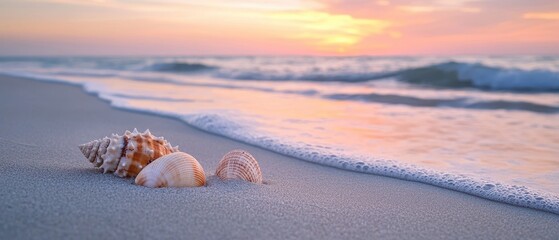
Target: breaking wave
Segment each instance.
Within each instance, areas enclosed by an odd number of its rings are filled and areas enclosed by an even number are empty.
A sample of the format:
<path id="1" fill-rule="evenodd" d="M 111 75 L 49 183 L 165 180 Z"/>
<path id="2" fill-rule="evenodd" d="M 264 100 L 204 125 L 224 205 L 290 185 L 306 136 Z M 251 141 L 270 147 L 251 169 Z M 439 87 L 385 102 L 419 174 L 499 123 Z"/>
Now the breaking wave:
<path id="1" fill-rule="evenodd" d="M 217 68 L 217 67 L 209 65 L 199 63 L 179 62 L 170 62 L 166 63 L 156 63 L 149 66 L 146 70 L 158 71 L 163 72 L 174 72 L 179 73 L 198 72 L 202 71 L 213 70 Z"/>
<path id="2" fill-rule="evenodd" d="M 543 70 L 531 70 L 509 69 L 499 68 L 486 66 L 478 63 L 472 64 L 452 62 L 445 63 L 402 71 L 397 77 L 400 80 L 408 83 L 440 88 L 476 88 L 488 90 L 536 91 L 555 91 L 559 90 L 559 72 Z"/>
<path id="3" fill-rule="evenodd" d="M 315 67 L 296 71 L 288 68 L 270 70 L 256 69 L 250 70 L 221 68 L 213 74 L 214 77 L 243 80 L 261 80 L 282 81 L 297 80 L 323 82 L 331 81 L 348 82 L 362 82 L 390 78 L 394 78 L 405 83 L 426 87 L 436 88 L 457 89 L 472 88 L 495 91 L 525 91 L 542 92 L 559 91 L 559 72 L 541 69 L 531 70 L 492 67 L 477 63 L 444 62 L 439 64 L 393 71 L 384 71 L 348 70 L 343 68 L 323 70 Z"/>

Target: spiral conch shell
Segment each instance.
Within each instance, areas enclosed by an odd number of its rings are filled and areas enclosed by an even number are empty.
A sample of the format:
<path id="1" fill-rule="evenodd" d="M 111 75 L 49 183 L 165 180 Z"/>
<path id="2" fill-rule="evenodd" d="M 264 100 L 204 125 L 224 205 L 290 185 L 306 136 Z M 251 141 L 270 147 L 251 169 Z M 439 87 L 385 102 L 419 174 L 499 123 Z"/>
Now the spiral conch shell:
<path id="1" fill-rule="evenodd" d="M 107 137 L 87 143 L 79 145 L 80 150 L 89 161 L 96 167 L 100 167 L 104 173 L 111 172 L 115 172 L 115 175 L 122 177 L 134 177 L 145 167 L 153 161 L 165 155 L 178 151 L 178 146 L 173 147 L 162 137 L 156 137 L 152 135 L 148 129 L 143 133 L 139 133 L 135 128 L 133 132 L 127 131 L 121 136 L 114 133 L 111 138 Z"/>
<path id="2" fill-rule="evenodd" d="M 246 151 L 242 150 L 233 150 L 226 154 L 219 163 L 215 173 L 217 176 L 223 180 L 230 179 L 240 179 L 258 184 L 262 183 L 262 174 L 258 163 L 252 155 Z"/>
<path id="3" fill-rule="evenodd" d="M 206 179 L 204 171 L 202 167 L 196 159 L 187 153 L 177 152 L 161 157 L 143 169 L 134 180 L 137 185 L 156 188 L 161 187 L 195 187 L 204 186 L 206 182 Z"/>

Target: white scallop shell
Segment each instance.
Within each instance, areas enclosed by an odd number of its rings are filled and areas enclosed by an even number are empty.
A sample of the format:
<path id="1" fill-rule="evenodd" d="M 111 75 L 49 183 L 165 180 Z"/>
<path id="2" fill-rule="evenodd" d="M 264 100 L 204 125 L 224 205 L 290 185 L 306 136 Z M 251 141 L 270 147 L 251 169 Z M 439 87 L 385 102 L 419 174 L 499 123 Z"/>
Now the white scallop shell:
<path id="1" fill-rule="evenodd" d="M 111 138 L 107 137 L 84 144 L 80 145 L 79 148 L 86 158 L 96 167 L 100 167 L 104 173 L 112 172 L 121 177 L 135 176 L 147 165 L 159 157 L 178 151 L 178 146 L 173 148 L 163 137 L 155 137 L 147 130 L 143 133 L 139 133 L 135 128 L 133 132 L 127 131 L 121 136 L 116 134 L 112 134 Z"/>
<path id="2" fill-rule="evenodd" d="M 196 159 L 190 155 L 182 152 L 176 152 L 161 157 L 143 169 L 138 175 L 135 180 L 135 184 L 150 187 L 195 187 L 204 186 L 206 182 L 206 179 L 204 171 L 202 167 Z"/>
<path id="3" fill-rule="evenodd" d="M 224 155 L 217 168 L 215 174 L 216 175 L 223 180 L 230 179 L 240 179 L 251 182 L 256 183 L 262 183 L 262 174 L 258 163 L 252 155 L 246 151 L 242 150 L 234 150 Z"/>

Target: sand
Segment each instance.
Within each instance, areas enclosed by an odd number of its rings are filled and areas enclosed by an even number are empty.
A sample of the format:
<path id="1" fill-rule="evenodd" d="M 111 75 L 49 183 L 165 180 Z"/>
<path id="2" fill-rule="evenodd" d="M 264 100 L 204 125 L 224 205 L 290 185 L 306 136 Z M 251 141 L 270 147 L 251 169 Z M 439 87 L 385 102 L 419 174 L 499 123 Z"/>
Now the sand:
<path id="1" fill-rule="evenodd" d="M 0 81 L 0 216 L 0 239 L 48 239 L 77 238 L 81 239 L 126 238 L 245 239 L 481 239 L 557 239 L 559 235 L 559 215 L 500 203 L 424 184 L 385 177 L 356 173 L 305 162 L 204 132 L 173 119 L 114 109 L 109 104 L 83 92 L 79 87 L 1 76 Z M 134 128 L 144 130 L 148 127 L 155 135 L 164 137 L 198 159 L 209 176 L 209 186 L 200 188 L 164 189 L 152 189 L 134 185 L 133 180 L 119 178 L 111 174 L 103 174 L 92 166 L 80 153 L 77 144 Z M 221 156 L 230 150 L 238 148 L 247 149 L 259 160 L 267 185 L 256 185 L 238 181 L 222 182 L 211 176 Z"/>

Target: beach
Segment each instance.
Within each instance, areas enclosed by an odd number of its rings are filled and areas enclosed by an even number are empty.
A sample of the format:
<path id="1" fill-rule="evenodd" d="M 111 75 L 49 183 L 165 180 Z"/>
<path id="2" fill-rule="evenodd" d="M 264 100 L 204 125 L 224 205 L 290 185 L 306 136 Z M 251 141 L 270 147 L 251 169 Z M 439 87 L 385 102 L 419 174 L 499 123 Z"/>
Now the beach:
<path id="1" fill-rule="evenodd" d="M 556 239 L 559 234 L 559 216 L 555 214 L 491 201 L 474 196 L 421 183 L 347 171 L 299 160 L 198 130 L 174 119 L 112 108 L 108 103 L 84 92 L 80 87 L 63 84 L 47 83 L 12 77 L 0 76 L 0 179 L 2 183 L 0 191 L 0 239 L 124 238 L 253 239 L 481 239 Z M 135 128 L 141 131 L 148 129 L 156 136 L 163 136 L 170 142 L 199 160 L 208 177 L 208 186 L 199 188 L 179 188 L 152 189 L 134 185 L 132 179 L 123 179 L 110 174 L 103 174 L 84 158 L 77 146 L 82 143 Z M 222 182 L 212 175 L 222 155 L 233 149 L 246 149 L 259 161 L 266 184 L 259 185 L 238 181 Z"/>

